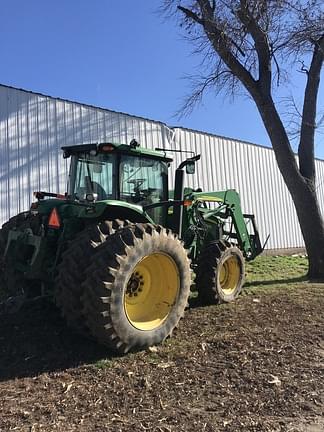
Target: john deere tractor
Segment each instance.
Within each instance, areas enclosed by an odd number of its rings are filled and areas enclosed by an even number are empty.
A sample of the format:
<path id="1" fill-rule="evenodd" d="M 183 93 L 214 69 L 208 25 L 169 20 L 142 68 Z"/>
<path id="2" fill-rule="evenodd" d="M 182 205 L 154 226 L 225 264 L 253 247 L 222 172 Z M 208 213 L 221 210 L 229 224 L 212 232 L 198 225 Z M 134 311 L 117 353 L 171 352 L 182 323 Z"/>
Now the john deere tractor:
<path id="1" fill-rule="evenodd" d="M 101 343 L 121 353 L 159 343 L 172 334 L 187 306 L 194 272 L 198 296 L 203 303 L 232 302 L 240 293 L 244 279 L 244 261 L 254 259 L 262 250 L 253 215 L 242 214 L 238 192 L 233 190 L 209 192 L 184 188 L 184 176 L 194 174 L 199 155 L 185 159 L 176 170 L 174 190 L 168 190 L 168 168 L 172 161 L 165 150 L 149 150 L 142 148 L 134 139 L 130 145 L 104 143 L 63 147 L 64 158 L 71 158 L 69 181 L 66 195 L 43 192 L 35 192 L 36 200 L 29 210 L 14 217 L 3 225 L 0 235 L 2 281 L 8 294 L 21 290 L 27 297 L 47 293 L 53 297 L 70 326 L 80 332 L 91 335 Z"/>

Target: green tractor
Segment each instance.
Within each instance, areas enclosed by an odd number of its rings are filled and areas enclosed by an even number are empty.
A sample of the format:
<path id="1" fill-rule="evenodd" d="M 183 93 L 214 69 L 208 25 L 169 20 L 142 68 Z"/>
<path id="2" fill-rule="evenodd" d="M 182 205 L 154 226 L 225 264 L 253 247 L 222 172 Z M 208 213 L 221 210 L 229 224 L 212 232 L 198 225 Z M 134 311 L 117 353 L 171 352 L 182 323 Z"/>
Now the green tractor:
<path id="1" fill-rule="evenodd" d="M 174 192 L 168 190 L 168 168 L 172 161 L 163 149 L 150 150 L 141 148 L 134 139 L 129 145 L 105 143 L 64 147 L 64 158 L 71 158 L 68 187 L 65 195 L 36 191 L 37 201 L 32 204 L 30 210 L 14 217 L 4 224 L 0 232 L 2 284 L 8 295 L 19 290 L 27 297 L 46 293 L 52 296 L 70 326 L 78 331 L 92 336 L 99 342 L 121 353 L 157 344 L 172 334 L 188 304 L 193 270 L 199 299 L 204 303 L 232 302 L 241 291 L 244 280 L 244 262 L 254 258 L 263 251 L 253 215 L 242 214 L 239 196 L 235 190 L 208 193 L 184 187 L 184 174 L 194 174 L 199 155 L 184 160 L 176 170 Z"/>

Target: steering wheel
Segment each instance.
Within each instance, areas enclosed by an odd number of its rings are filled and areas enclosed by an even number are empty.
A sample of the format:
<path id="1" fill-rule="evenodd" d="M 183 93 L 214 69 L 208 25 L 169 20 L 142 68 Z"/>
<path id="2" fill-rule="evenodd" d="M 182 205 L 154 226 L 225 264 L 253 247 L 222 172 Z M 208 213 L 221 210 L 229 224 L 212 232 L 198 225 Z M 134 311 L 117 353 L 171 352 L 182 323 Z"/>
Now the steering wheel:
<path id="1" fill-rule="evenodd" d="M 140 178 L 138 179 L 136 179 L 128 180 L 127 183 L 132 184 L 134 184 L 134 190 L 139 188 L 142 184 L 143 185 L 146 180 L 147 179 Z"/>

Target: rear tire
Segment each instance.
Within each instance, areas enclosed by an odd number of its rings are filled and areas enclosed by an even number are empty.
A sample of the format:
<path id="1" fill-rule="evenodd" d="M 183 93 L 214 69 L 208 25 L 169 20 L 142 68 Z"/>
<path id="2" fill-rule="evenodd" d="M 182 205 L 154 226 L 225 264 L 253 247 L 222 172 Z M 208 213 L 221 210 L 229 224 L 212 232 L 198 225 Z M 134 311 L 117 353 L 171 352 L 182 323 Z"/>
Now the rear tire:
<path id="1" fill-rule="evenodd" d="M 85 292 L 83 299 L 87 323 L 93 335 L 99 342 L 120 353 L 125 353 L 160 343 L 171 334 L 184 314 L 190 291 L 190 262 L 182 243 L 172 232 L 158 226 L 135 224 L 124 228 L 108 238 L 106 242 L 97 249 L 92 259 L 92 263 L 87 272 L 87 278 L 84 284 Z"/>
<path id="2" fill-rule="evenodd" d="M 198 298 L 202 304 L 214 304 L 234 301 L 240 293 L 244 284 L 245 270 L 245 264 L 243 255 L 239 248 L 224 241 L 215 241 L 207 246 L 200 256 L 197 270 L 196 281 L 196 285 L 198 292 Z"/>
<path id="3" fill-rule="evenodd" d="M 97 247 L 101 244 L 106 241 L 107 237 L 114 233 L 117 230 L 125 226 L 126 222 L 118 220 L 106 221 L 102 222 L 97 225 L 91 225 L 81 232 L 77 236 L 69 245 L 67 249 L 63 252 L 61 261 L 58 267 L 58 272 L 55 281 L 55 301 L 68 325 L 76 331 L 83 334 L 89 333 L 85 321 L 81 299 L 83 292 L 82 284 L 85 278 L 86 269 L 89 267 L 90 259 Z"/>

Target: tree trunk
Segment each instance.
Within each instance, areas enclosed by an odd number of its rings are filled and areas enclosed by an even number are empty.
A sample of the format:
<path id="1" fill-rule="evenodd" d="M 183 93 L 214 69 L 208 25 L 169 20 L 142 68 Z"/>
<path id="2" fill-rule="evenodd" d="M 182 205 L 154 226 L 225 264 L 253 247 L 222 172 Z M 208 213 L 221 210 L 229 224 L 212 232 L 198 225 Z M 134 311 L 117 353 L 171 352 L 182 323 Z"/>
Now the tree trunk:
<path id="1" fill-rule="evenodd" d="M 304 181 L 303 185 L 298 182 L 296 182 L 294 186 L 289 189 L 293 199 L 304 240 L 308 256 L 309 264 L 308 276 L 312 279 L 320 279 L 324 278 L 324 225 L 316 194 L 315 188 Z"/>
<path id="2" fill-rule="evenodd" d="M 278 166 L 281 173 L 293 200 L 304 240 L 309 262 L 309 268 L 308 275 L 310 279 L 324 279 L 324 225 L 316 194 L 315 179 L 307 179 L 301 175 L 297 165 L 295 156 L 292 152 L 287 134 L 271 98 L 263 96 L 259 94 L 256 103 L 270 138 L 275 154 Z"/>

